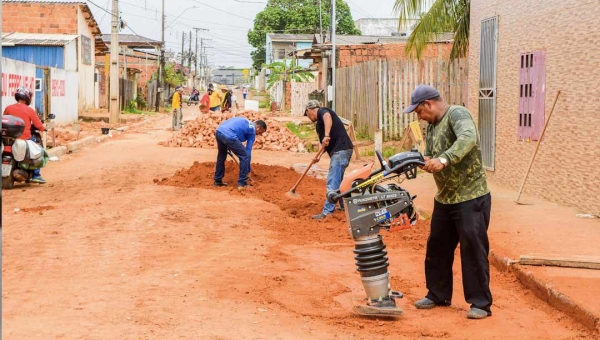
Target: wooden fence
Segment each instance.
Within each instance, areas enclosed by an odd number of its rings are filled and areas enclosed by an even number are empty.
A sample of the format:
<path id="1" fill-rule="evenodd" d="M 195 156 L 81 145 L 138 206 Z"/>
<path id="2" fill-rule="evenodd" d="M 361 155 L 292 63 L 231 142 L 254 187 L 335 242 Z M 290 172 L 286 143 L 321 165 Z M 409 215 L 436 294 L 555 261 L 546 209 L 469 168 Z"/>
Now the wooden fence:
<path id="1" fill-rule="evenodd" d="M 350 67 L 337 69 L 336 90 L 336 111 L 340 116 L 350 120 L 354 123 L 355 129 L 361 134 L 367 133 L 372 137 L 375 131 L 381 129 L 385 140 L 400 139 L 405 129 L 412 121 L 417 120 L 416 114 L 402 114 L 403 110 L 410 104 L 410 95 L 412 90 L 420 84 L 426 84 L 435 87 L 440 93 L 443 98 L 452 104 L 467 105 L 468 64 L 465 60 L 446 61 L 436 58 L 420 60 L 378 60 L 366 62 Z"/>
<path id="2" fill-rule="evenodd" d="M 125 79 L 119 79 L 120 82 L 119 87 L 119 101 L 121 105 L 121 110 L 125 110 L 129 106 L 130 102 L 134 100 L 136 95 L 137 90 L 133 81 Z"/>

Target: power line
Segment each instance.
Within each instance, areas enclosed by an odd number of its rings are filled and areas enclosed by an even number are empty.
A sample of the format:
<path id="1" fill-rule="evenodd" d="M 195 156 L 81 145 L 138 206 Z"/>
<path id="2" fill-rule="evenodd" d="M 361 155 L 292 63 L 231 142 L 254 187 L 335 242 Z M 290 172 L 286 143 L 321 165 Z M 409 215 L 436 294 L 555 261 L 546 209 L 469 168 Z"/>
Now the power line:
<path id="1" fill-rule="evenodd" d="M 87 0 L 88 2 L 102 10 L 107 13 L 111 15 L 111 17 L 113 17 L 113 13 L 112 13 L 103 7 L 100 6 L 93 2 L 89 0 Z"/>
<path id="2" fill-rule="evenodd" d="M 226 13 L 232 16 L 251 21 L 255 21 L 252 19 L 248 18 L 232 13 L 229 12 L 218 8 L 201 2 L 196 0 L 193 0 L 194 3 L 197 3 L 216 10 L 219 11 Z"/>

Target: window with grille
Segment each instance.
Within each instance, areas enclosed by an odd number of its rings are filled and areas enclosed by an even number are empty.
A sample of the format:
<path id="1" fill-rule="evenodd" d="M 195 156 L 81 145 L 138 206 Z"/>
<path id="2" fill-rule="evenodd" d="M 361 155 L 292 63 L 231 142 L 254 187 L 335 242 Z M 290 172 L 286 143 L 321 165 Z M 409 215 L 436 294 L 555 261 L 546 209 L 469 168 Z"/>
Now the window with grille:
<path id="1" fill-rule="evenodd" d="M 277 59 L 285 59 L 286 55 L 286 50 L 284 49 L 278 49 L 277 52 Z"/>
<path id="2" fill-rule="evenodd" d="M 538 140 L 543 128 L 545 121 L 545 52 L 541 51 L 521 53 L 520 60 L 519 104 L 518 129 L 518 139 L 535 141 Z"/>

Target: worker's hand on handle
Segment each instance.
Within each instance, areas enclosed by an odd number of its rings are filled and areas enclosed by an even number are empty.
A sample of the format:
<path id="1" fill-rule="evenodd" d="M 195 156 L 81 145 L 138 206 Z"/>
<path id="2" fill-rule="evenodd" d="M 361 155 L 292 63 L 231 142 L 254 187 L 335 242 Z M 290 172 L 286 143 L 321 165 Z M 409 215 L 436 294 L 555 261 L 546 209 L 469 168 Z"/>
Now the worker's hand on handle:
<path id="1" fill-rule="evenodd" d="M 426 162 L 430 160 L 432 158 L 428 156 L 424 156 L 424 161 Z M 418 167 L 423 170 L 424 169 L 424 165 L 419 165 Z"/>
<path id="2" fill-rule="evenodd" d="M 422 168 L 425 172 L 434 173 L 440 172 L 443 168 L 444 170 L 445 165 L 441 163 L 439 158 L 431 159 L 430 157 Z"/>
<path id="3" fill-rule="evenodd" d="M 326 144 L 321 144 L 321 146 L 317 154 L 313 159 L 314 164 L 318 163 L 319 162 L 322 155 L 325 151 Z"/>
<path id="4" fill-rule="evenodd" d="M 322 142 L 322 146 L 323 144 L 326 148 L 329 145 L 330 141 L 331 138 L 328 136 L 326 137 L 324 137 Z"/>

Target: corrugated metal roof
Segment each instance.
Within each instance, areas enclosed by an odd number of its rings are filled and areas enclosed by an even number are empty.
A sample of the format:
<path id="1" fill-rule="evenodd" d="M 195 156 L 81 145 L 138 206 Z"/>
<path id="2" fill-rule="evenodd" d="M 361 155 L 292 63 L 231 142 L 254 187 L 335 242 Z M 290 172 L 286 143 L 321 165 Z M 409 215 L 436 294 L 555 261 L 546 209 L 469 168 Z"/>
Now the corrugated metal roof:
<path id="1" fill-rule="evenodd" d="M 26 33 L 2 33 L 2 46 L 21 45 L 53 46 L 64 46 L 78 37 L 78 35 L 56 34 L 27 33 Z"/>
<path id="2" fill-rule="evenodd" d="M 156 47 L 161 45 L 161 42 L 156 40 L 132 34 L 119 34 L 119 44 L 132 45 L 132 46 L 141 48 L 144 47 Z M 111 41 L 111 34 L 102 34 L 102 39 L 108 46 Z"/>

